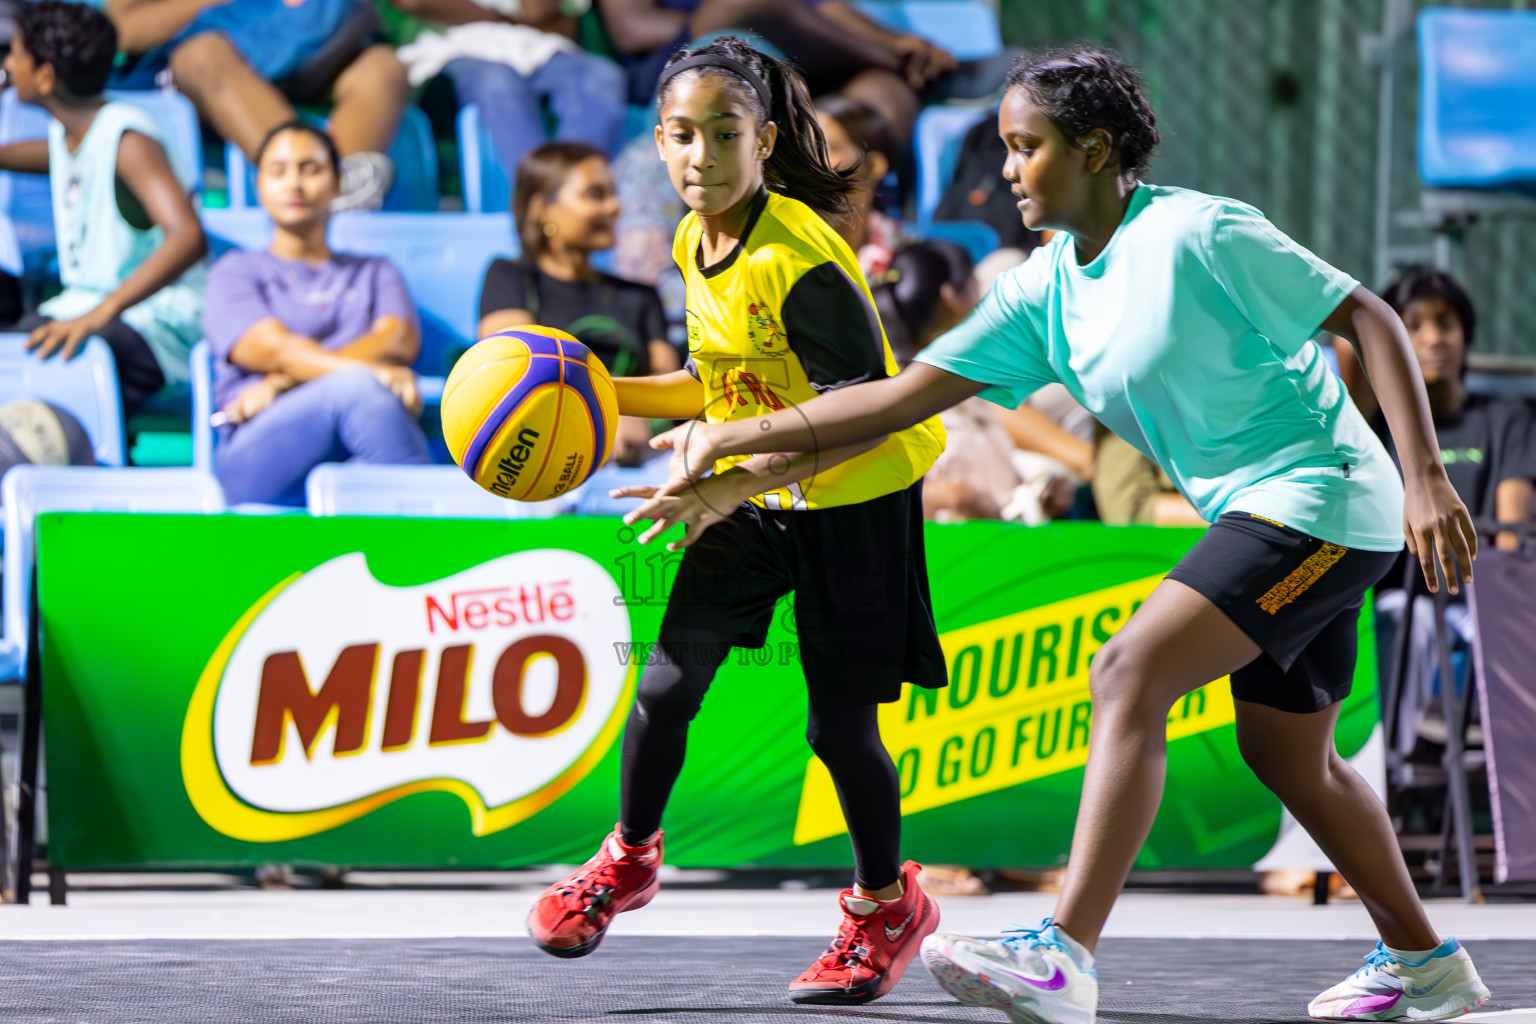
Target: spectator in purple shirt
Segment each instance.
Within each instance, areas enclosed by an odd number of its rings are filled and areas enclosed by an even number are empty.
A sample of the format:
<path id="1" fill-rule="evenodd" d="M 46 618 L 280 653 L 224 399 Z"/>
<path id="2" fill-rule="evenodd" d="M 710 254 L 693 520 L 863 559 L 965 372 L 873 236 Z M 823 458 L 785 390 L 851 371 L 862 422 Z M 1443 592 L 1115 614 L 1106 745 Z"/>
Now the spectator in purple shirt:
<path id="1" fill-rule="evenodd" d="M 422 406 L 411 364 L 419 353 L 419 319 L 398 271 L 386 260 L 333 253 L 325 243 L 330 207 L 340 188 L 336 147 L 322 129 L 295 121 L 271 131 L 257 154 L 259 198 L 275 224 L 268 251 L 228 253 L 210 272 L 203 324 L 215 359 L 215 399 L 223 415 L 214 467 L 230 502 L 302 503 L 306 473 L 318 463 L 354 460 L 379 464 L 429 463 L 426 440 L 416 418 Z"/>

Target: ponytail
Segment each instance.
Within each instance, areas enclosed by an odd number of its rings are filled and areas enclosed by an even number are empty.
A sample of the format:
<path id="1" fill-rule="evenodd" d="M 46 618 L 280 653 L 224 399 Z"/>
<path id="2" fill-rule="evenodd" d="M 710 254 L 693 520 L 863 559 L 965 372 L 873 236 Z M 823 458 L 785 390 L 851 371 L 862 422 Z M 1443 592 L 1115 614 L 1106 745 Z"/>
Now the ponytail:
<path id="1" fill-rule="evenodd" d="M 947 240 L 931 239 L 908 244 L 896 252 L 887 271 L 873 282 L 874 300 L 892 350 L 899 363 L 905 365 L 932 340 L 933 324 L 943 298 L 942 289 L 946 284 L 959 291 L 965 287 L 973 271 L 972 261 L 963 248 Z"/>
<path id="2" fill-rule="evenodd" d="M 804 203 L 825 218 L 835 221 L 856 215 L 850 197 L 859 188 L 857 167 L 842 172 L 833 168 L 828 157 L 826 144 L 805 82 L 791 66 L 761 52 L 735 37 L 723 37 L 699 49 L 678 52 L 668 63 L 667 68 L 693 58 L 722 57 L 721 65 L 701 61 L 669 76 L 664 69 L 656 97 L 660 109 L 676 80 L 718 76 L 729 80 L 753 114 L 759 127 L 771 121 L 778 126 L 778 136 L 772 153 L 763 166 L 764 184 L 775 192 Z M 734 64 L 756 77 L 755 83 L 730 66 Z M 767 93 L 769 109 L 763 109 L 763 91 Z"/>

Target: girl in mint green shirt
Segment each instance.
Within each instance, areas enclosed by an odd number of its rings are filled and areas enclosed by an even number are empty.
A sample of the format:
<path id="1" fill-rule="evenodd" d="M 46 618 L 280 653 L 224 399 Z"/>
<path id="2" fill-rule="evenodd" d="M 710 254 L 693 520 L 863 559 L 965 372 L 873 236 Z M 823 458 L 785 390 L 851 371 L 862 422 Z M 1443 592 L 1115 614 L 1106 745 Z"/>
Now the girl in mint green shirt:
<path id="1" fill-rule="evenodd" d="M 1231 675 L 1241 753 L 1359 893 L 1383 938 L 1363 970 L 1313 1000 L 1309 1013 L 1334 1020 L 1447 1019 L 1488 997 L 1464 950 L 1434 932 L 1411 884 L 1384 807 L 1333 747 L 1334 724 L 1354 671 L 1357 614 L 1365 595 L 1407 540 L 1434 590 L 1437 564 L 1453 593 L 1469 578 L 1477 544 L 1468 514 L 1445 476 L 1412 346 L 1397 316 L 1371 292 L 1292 241 L 1246 204 L 1137 180 L 1159 138 L 1136 71 L 1115 54 L 1080 45 L 1015 63 L 998 117 L 1010 182 L 1026 227 L 1057 232 L 1051 242 L 1000 279 L 969 320 L 939 339 L 899 375 L 851 386 L 749 424 L 689 424 L 651 442 L 675 450 L 673 480 L 627 518 L 656 520 L 642 542 L 681 522 L 686 547 L 718 517 L 687 484 L 720 457 L 755 452 L 828 450 L 901 430 L 975 395 L 1012 408 L 1046 383 L 1060 381 L 1100 421 L 1158 462 L 1213 527 L 1092 661 L 1093 736 L 1067 874 L 1054 918 L 994 942 L 934 934 L 923 953 L 940 984 L 963 1001 L 1007 1008 L 1014 1022 L 1091 1023 L 1098 1003 L 1092 950 L 1153 821 L 1164 785 L 1166 716 L 1177 699 L 1214 679 Z M 1325 330 L 1352 342 L 1363 358 L 1403 459 L 1402 478 L 1326 364 L 1314 337 Z"/>

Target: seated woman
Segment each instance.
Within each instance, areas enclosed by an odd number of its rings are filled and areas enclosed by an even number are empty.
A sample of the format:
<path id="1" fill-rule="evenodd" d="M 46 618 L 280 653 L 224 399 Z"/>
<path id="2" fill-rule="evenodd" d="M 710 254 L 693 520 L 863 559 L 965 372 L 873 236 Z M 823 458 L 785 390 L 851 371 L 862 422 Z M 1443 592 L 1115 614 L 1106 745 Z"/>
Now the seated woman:
<path id="1" fill-rule="evenodd" d="M 860 188 L 851 198 L 858 218 L 837 226 L 838 232 L 854 251 L 867 279 L 874 280 L 885 273 L 901 240 L 900 221 L 881 209 L 879 202 L 882 183 L 899 161 L 900 150 L 884 118 L 875 110 L 859 100 L 834 94 L 816 102 L 817 119 L 826 141 L 830 161 L 835 169 L 843 171 L 857 167 Z"/>
<path id="2" fill-rule="evenodd" d="M 522 248 L 522 257 L 494 261 L 487 271 L 481 295 L 480 337 L 534 322 L 567 331 L 589 346 L 614 376 L 638 376 L 676 371 L 682 367 L 678 352 L 667 340 L 662 306 L 654 288 L 602 273 L 592 266 L 592 254 L 612 247 L 619 206 L 608 161 L 598 149 L 579 143 L 552 142 L 531 151 L 518 168 L 512 204 Z M 651 456 L 649 422 L 625 416 L 620 422 L 614 459 L 621 464 L 635 464 Z"/>
<path id="3" fill-rule="evenodd" d="M 1033 525 L 1066 515 L 1072 506 L 1077 485 L 1092 474 L 1092 446 L 1028 405 L 1008 411 L 980 399 L 971 399 L 942 414 L 947 435 L 946 448 L 924 479 L 924 516 L 941 521 L 980 518 L 1015 520 Z M 966 250 L 948 240 L 934 239 L 910 244 L 897 251 L 886 274 L 875 282 L 874 298 L 894 354 L 903 366 L 932 341 L 965 319 L 980 299 Z"/>
<path id="4" fill-rule="evenodd" d="M 398 271 L 384 259 L 332 253 L 325 241 L 331 206 L 340 189 L 337 148 L 323 129 L 294 121 L 273 130 L 258 149 L 258 196 L 275 223 L 272 243 L 265 252 L 231 252 L 211 270 L 203 325 L 215 359 L 215 397 L 223 422 L 214 465 L 229 502 L 303 503 L 303 484 L 310 469 L 323 462 L 357 461 L 380 464 L 417 464 L 430 462 L 425 436 L 416 418 L 422 406 L 411 364 L 419 352 L 419 319 Z"/>

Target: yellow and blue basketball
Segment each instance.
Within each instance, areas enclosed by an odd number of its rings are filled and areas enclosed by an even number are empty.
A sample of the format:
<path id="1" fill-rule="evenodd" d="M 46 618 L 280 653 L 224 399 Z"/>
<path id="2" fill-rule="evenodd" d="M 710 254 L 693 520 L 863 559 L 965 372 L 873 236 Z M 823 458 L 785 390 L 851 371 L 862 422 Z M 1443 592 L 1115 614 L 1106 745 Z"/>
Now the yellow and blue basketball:
<path id="1" fill-rule="evenodd" d="M 497 333 L 478 342 L 457 361 L 445 384 L 441 407 L 444 436 L 453 458 L 478 485 L 498 496 L 521 501 L 539 501 L 557 497 L 582 483 L 612 452 L 618 418 L 616 389 L 604 365 L 580 341 L 559 329 L 530 325 Z"/>

